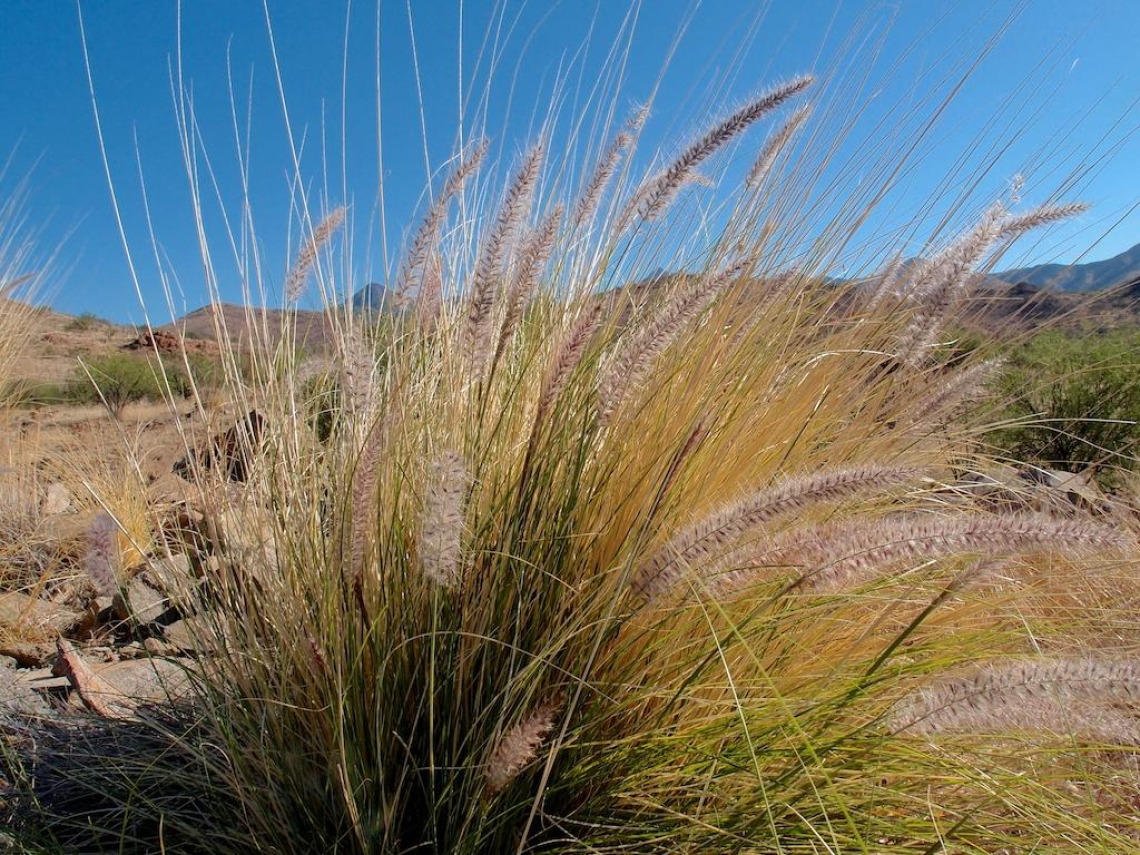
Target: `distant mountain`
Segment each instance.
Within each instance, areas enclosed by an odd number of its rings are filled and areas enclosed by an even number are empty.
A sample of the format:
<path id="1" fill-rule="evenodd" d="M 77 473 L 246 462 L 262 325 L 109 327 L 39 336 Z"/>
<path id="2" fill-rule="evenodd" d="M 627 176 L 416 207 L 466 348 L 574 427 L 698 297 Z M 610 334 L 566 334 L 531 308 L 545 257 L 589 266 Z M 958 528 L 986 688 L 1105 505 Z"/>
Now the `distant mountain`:
<path id="1" fill-rule="evenodd" d="M 354 309 L 378 309 L 385 305 L 387 289 L 384 284 L 374 282 L 365 286 L 356 292 L 350 300 Z"/>
<path id="2" fill-rule="evenodd" d="M 1105 260 L 1072 265 L 1046 264 L 992 273 L 992 277 L 1012 284 L 1026 282 L 1037 287 L 1069 292 L 1093 291 L 1106 289 L 1140 278 L 1140 243 L 1125 252 Z"/>

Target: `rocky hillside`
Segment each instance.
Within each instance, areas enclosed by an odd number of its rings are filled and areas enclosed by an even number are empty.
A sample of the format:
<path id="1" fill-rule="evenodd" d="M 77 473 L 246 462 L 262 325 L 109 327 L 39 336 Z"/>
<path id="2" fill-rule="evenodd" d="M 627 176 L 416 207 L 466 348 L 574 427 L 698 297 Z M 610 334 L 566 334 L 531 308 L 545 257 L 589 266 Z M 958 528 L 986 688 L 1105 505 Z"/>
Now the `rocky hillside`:
<path id="1" fill-rule="evenodd" d="M 1008 270 L 992 274 L 996 278 L 1011 284 L 1024 282 L 1039 288 L 1047 288 L 1064 292 L 1098 291 L 1123 285 L 1140 279 L 1140 243 L 1128 250 L 1108 259 L 1071 265 L 1047 264 Z"/>

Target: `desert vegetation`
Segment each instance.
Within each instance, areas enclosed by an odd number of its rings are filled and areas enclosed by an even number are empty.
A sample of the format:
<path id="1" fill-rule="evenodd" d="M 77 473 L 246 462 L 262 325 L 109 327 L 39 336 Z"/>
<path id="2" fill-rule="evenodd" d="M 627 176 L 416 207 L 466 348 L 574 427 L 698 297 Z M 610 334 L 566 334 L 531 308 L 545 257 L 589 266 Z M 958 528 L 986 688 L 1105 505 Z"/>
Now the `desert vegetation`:
<path id="1" fill-rule="evenodd" d="M 821 215 L 813 147 L 835 130 L 815 126 L 807 108 L 819 84 L 806 75 L 772 85 L 657 159 L 638 151 L 650 108 L 608 122 L 581 174 L 567 170 L 543 133 L 518 154 L 479 137 L 461 146 L 425 197 L 379 314 L 353 311 L 343 242 L 352 212 L 331 200 L 299 199 L 303 227 L 279 291 L 288 308 L 312 290 L 324 296 L 332 333 L 323 351 L 300 346 L 293 312 L 272 336 L 256 308 L 240 341 L 219 324 L 217 359 L 116 357 L 86 366 L 90 386 L 113 412 L 136 391 L 210 416 L 205 437 L 184 432 L 174 491 L 158 499 L 128 430 L 113 462 L 92 464 L 71 486 L 85 513 L 72 551 L 26 551 L 8 587 L 26 597 L 4 643 L 47 646 L 62 690 L 50 705 L 16 677 L 4 679 L 3 809 L 12 845 L 34 852 L 516 853 L 1140 852 L 1140 699 L 1136 519 L 1122 503 L 1058 508 L 1029 489 L 1004 485 L 999 500 L 964 473 L 1006 466 L 1026 445 L 995 446 L 993 424 L 974 417 L 1002 382 L 995 347 L 962 348 L 952 329 L 976 282 L 1021 236 L 1081 214 L 1084 205 L 1060 199 L 1029 205 L 994 195 L 930 238 L 921 260 L 905 265 L 888 239 L 874 246 L 867 276 L 836 278 L 833 267 L 882 187 L 849 189 L 850 201 Z M 89 651 L 128 648 L 159 677 L 145 698 L 118 687 Z M 750 164 L 702 229 L 693 188 L 711 181 L 728 150 Z M 62 602 L 78 617 L 66 630 L 27 620 L 39 603 Z M 5 557 L 40 530 L 44 509 L 34 506 L 4 540 Z"/>
<path id="2" fill-rule="evenodd" d="M 1076 471 L 1096 471 L 1099 481 L 1109 488 L 1125 483 L 1140 461 L 1140 362 L 1140 339 L 1135 329 L 1098 333 L 1044 332 L 1013 352 L 993 391 L 1004 406 L 999 415 L 1009 422 L 994 433 L 997 443 L 1016 459 Z"/>

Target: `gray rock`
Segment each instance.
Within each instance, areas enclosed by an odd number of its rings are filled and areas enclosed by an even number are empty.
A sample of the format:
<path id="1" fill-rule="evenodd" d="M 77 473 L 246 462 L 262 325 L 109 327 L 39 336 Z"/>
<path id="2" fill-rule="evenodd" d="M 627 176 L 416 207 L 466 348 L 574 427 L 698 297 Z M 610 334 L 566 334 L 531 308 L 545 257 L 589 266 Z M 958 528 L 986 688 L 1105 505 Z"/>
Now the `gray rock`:
<path id="1" fill-rule="evenodd" d="M 186 660 L 177 660 L 150 658 L 142 658 L 92 666 L 95 673 L 121 695 L 134 701 L 157 703 L 186 696 L 191 685 Z"/>
<path id="2" fill-rule="evenodd" d="M 167 597 L 172 605 L 188 608 L 193 604 L 198 580 L 188 556 L 182 553 L 176 553 L 168 557 L 150 558 L 147 568 L 139 575 L 147 584 Z"/>
<path id="3" fill-rule="evenodd" d="M 164 635 L 171 648 L 185 652 L 212 652 L 213 648 L 209 641 L 209 635 L 201 617 L 192 617 L 172 623 L 164 629 Z"/>
<path id="4" fill-rule="evenodd" d="M 44 499 L 41 505 L 41 512 L 43 516 L 53 516 L 67 512 L 71 505 L 71 492 L 62 484 L 57 482 L 51 484 L 47 489 Z"/>
<path id="5" fill-rule="evenodd" d="M 151 587 L 141 576 L 137 576 L 127 584 L 125 602 L 120 603 L 120 611 L 124 618 L 128 616 L 142 624 L 150 624 L 170 608 L 171 604 L 170 599 L 160 592 Z"/>
<path id="6" fill-rule="evenodd" d="M 26 678 L 18 671 L 0 668 L 0 720 L 10 716 L 35 716 L 44 715 L 49 712 L 49 705 L 31 686 Z"/>

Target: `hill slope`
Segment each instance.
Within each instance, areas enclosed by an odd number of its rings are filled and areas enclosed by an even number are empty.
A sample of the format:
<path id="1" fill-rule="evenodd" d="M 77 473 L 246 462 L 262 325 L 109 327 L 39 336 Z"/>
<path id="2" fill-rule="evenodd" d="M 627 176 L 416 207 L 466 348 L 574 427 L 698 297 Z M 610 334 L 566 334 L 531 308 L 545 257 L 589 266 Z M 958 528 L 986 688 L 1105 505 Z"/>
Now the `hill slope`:
<path id="1" fill-rule="evenodd" d="M 1024 282 L 1040 288 L 1048 288 L 1068 292 L 1103 290 L 1140 277 L 1140 243 L 1130 249 L 1109 259 L 1072 265 L 1048 264 L 1019 268 L 993 273 L 993 277 L 1012 284 Z"/>

